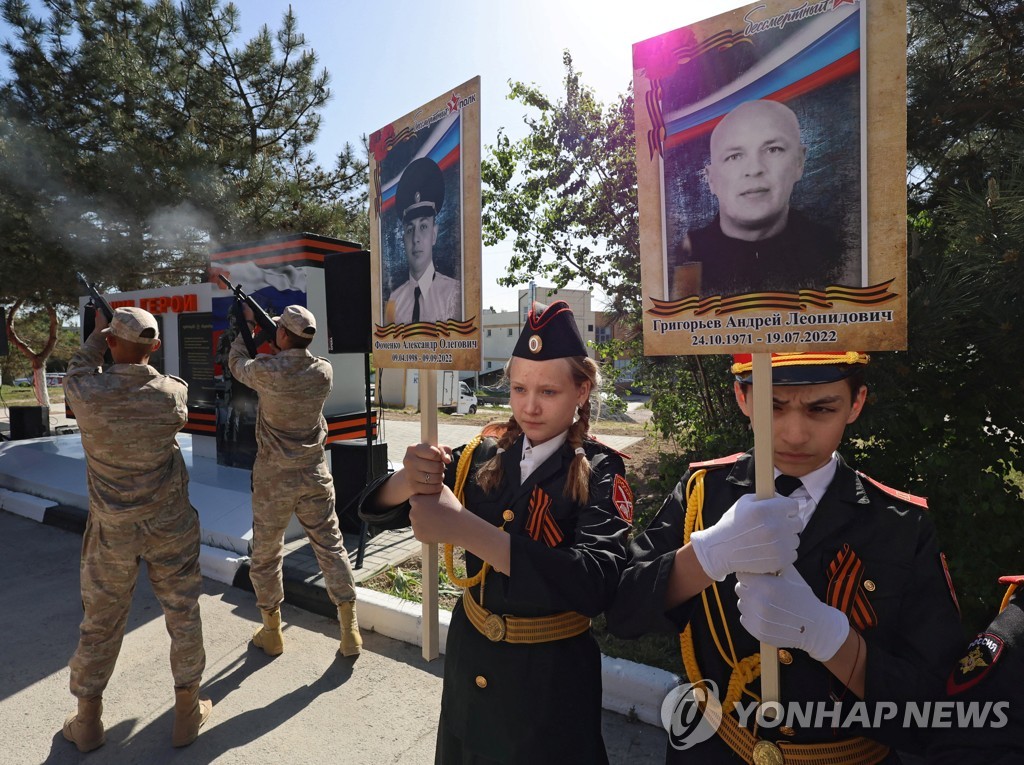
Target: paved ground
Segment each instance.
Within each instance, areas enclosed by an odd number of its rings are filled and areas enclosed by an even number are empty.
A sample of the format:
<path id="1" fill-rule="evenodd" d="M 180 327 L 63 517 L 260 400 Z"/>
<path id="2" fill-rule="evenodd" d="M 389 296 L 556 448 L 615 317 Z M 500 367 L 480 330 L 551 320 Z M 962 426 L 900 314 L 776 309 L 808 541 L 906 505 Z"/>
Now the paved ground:
<path id="1" fill-rule="evenodd" d="M 368 633 L 363 654 L 355 661 L 337 658 L 337 624 L 307 543 L 294 543 L 286 559 L 286 654 L 271 661 L 248 643 L 259 616 L 243 570 L 234 587 L 205 579 L 202 603 L 207 663 L 205 687 L 216 705 L 213 718 L 196 743 L 181 751 L 169 745 L 173 691 L 167 661 L 168 641 L 160 610 L 143 575 L 140 581 L 119 663 L 105 698 L 106 746 L 82 756 L 59 734 L 62 721 L 75 707 L 68 690 L 67 660 L 75 649 L 81 612 L 78 585 L 80 538 L 75 532 L 53 528 L 0 511 L 0 609 L 6 620 L 4 647 L 0 660 L 0 765 L 31 763 L 238 763 L 271 762 L 284 765 L 335 760 L 361 764 L 432 762 L 444 658 L 425 663 L 419 647 Z M 666 740 L 663 731 L 605 711 L 604 732 L 612 763 L 661 763 Z M 399 464 L 408 443 L 419 441 L 419 422 L 387 422 L 388 457 Z M 475 426 L 443 425 L 439 433 L 440 441 L 459 446 L 478 432 Z M 51 428 L 68 424 L 59 404 L 51 410 Z M 7 411 L 0 407 L 0 433 L 9 432 Z M 414 539 L 408 551 L 419 552 Z"/>
<path id="2" fill-rule="evenodd" d="M 78 587 L 79 535 L 0 511 L 0 612 L 4 615 L 3 648 L 0 659 L 0 764 L 52 763 L 245 764 L 305 765 L 333 761 L 362 765 L 431 763 L 444 659 L 425 663 L 418 647 L 366 633 L 363 654 L 353 661 L 337 657 L 337 621 L 286 604 L 283 609 L 287 646 L 285 654 L 272 660 L 247 644 L 258 616 L 253 595 L 206 579 L 201 603 L 207 659 L 205 689 L 215 703 L 213 717 L 196 742 L 184 750 L 170 747 L 173 693 L 167 657 L 169 643 L 159 608 L 143 575 L 138 587 L 118 665 L 104 699 L 107 742 L 100 750 L 81 756 L 60 734 L 61 723 L 73 708 L 66 663 L 75 648 L 81 614 Z M 628 765 L 663 762 L 664 732 L 606 711 L 603 730 L 612 763 Z"/>

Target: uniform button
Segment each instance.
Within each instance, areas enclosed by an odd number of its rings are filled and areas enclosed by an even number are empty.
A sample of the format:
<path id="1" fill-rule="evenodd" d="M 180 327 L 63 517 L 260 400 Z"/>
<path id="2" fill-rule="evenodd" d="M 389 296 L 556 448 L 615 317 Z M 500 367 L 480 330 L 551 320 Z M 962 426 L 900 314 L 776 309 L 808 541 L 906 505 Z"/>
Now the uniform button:
<path id="1" fill-rule="evenodd" d="M 864 589 L 869 592 L 873 592 L 877 589 L 874 581 L 869 579 L 864 581 Z"/>
<path id="2" fill-rule="evenodd" d="M 506 522 L 511 522 L 515 516 L 514 512 L 507 508 L 503 513 L 503 520 Z"/>
<path id="3" fill-rule="evenodd" d="M 790 737 L 795 736 L 796 732 L 794 728 L 787 726 L 782 726 L 778 729 L 780 733 L 785 736 Z"/>
<path id="4" fill-rule="evenodd" d="M 488 682 L 486 678 L 482 675 L 478 675 L 475 679 L 476 686 L 482 689 L 486 688 Z"/>
<path id="5" fill-rule="evenodd" d="M 792 664 L 793 660 L 793 656 L 788 650 L 784 649 L 778 649 L 778 659 L 781 664 L 788 665 Z"/>

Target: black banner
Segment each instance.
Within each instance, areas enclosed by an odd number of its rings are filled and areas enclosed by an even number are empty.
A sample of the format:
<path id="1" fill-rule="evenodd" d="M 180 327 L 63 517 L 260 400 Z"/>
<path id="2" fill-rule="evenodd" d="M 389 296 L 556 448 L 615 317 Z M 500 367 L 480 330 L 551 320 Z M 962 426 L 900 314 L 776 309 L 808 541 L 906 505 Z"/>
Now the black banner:
<path id="1" fill-rule="evenodd" d="M 213 331 L 211 311 L 201 313 L 184 313 L 178 315 L 178 354 L 180 375 L 188 384 L 188 406 L 193 407 L 207 406 L 213 408 L 216 404 L 216 395 L 214 375 L 214 350 L 212 344 Z"/>

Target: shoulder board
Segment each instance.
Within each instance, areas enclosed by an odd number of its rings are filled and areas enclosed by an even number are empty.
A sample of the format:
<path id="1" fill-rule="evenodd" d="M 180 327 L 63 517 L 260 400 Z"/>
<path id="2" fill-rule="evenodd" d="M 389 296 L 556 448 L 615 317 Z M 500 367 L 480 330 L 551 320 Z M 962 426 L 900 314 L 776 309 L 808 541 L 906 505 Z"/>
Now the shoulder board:
<path id="1" fill-rule="evenodd" d="M 1024 585 L 1024 574 L 1014 575 L 1003 576 L 998 579 L 1000 584 L 1011 585 Z"/>
<path id="2" fill-rule="evenodd" d="M 601 442 L 593 436 L 588 436 L 584 442 L 584 446 L 588 443 L 600 446 L 603 450 L 611 452 L 617 455 L 623 459 L 631 459 L 630 456 L 611 447 Z"/>
<path id="3" fill-rule="evenodd" d="M 745 452 L 737 452 L 737 453 L 721 458 L 706 461 L 694 462 L 690 463 L 689 467 L 691 470 L 698 469 L 716 468 L 734 464 L 738 461 L 740 457 L 744 456 Z"/>
<path id="4" fill-rule="evenodd" d="M 168 378 L 176 381 L 180 383 L 181 383 L 187 387 L 188 385 L 187 381 L 179 377 L 172 375 L 166 375 Z"/>
<path id="5" fill-rule="evenodd" d="M 857 475 L 886 494 L 907 503 L 915 505 L 924 509 L 928 509 L 927 499 L 898 490 L 885 485 L 859 471 L 856 471 Z"/>

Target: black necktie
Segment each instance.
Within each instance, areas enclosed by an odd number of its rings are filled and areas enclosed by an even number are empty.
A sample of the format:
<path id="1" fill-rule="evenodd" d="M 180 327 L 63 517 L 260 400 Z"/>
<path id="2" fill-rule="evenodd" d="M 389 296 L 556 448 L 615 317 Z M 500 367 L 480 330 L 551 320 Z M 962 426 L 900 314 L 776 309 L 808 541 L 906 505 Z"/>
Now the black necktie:
<path id="1" fill-rule="evenodd" d="M 795 491 L 802 486 L 801 479 L 784 474 L 780 474 L 775 480 L 775 485 L 777 493 L 784 496 L 789 496 Z"/>
<path id="2" fill-rule="evenodd" d="M 422 294 L 421 289 L 417 286 L 414 290 L 414 305 L 411 322 L 414 323 L 418 322 L 420 317 L 420 298 Z"/>

